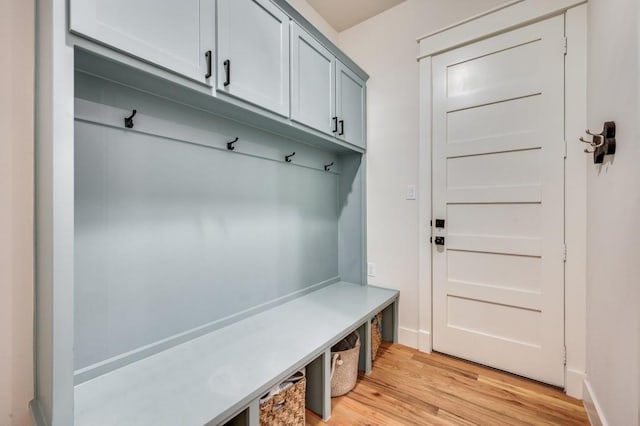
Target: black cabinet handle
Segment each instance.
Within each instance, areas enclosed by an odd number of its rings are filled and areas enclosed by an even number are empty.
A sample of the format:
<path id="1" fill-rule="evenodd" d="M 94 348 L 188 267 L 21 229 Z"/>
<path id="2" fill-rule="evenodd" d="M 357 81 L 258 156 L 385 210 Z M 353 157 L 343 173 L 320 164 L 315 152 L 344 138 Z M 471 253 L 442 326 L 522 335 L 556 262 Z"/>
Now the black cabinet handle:
<path id="1" fill-rule="evenodd" d="M 205 56 L 207 71 L 205 75 L 205 78 L 209 79 L 212 75 L 212 50 L 207 50 L 209 51 L 205 52 Z"/>
<path id="2" fill-rule="evenodd" d="M 333 133 L 336 133 L 338 130 L 338 117 L 334 117 L 332 118 L 333 122 Z"/>
<path id="3" fill-rule="evenodd" d="M 230 85 L 231 81 L 231 64 L 229 59 L 228 59 L 224 61 L 225 77 L 226 77 L 225 80 L 224 85 L 225 87 Z"/>
<path id="4" fill-rule="evenodd" d="M 344 120 L 341 120 L 339 121 L 340 125 L 340 130 L 339 135 L 344 135 Z"/>

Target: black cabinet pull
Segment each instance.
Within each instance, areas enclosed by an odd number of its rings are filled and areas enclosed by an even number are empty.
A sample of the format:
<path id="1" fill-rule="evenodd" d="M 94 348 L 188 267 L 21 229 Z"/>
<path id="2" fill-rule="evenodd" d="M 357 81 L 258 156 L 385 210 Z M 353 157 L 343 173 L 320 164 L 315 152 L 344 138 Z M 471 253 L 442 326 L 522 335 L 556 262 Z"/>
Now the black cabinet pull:
<path id="1" fill-rule="evenodd" d="M 225 77 L 226 77 L 225 80 L 224 85 L 225 87 L 230 85 L 231 81 L 231 64 L 229 59 L 228 59 L 224 61 Z"/>
<path id="2" fill-rule="evenodd" d="M 205 78 L 209 79 L 212 75 L 212 50 L 207 50 L 209 51 L 205 52 L 205 56 L 207 71 L 205 75 Z"/>
<path id="3" fill-rule="evenodd" d="M 344 120 L 341 120 L 339 121 L 340 125 L 340 130 L 339 135 L 344 135 Z"/>
<path id="4" fill-rule="evenodd" d="M 338 117 L 334 117 L 332 118 L 333 122 L 333 133 L 336 133 L 338 130 Z"/>

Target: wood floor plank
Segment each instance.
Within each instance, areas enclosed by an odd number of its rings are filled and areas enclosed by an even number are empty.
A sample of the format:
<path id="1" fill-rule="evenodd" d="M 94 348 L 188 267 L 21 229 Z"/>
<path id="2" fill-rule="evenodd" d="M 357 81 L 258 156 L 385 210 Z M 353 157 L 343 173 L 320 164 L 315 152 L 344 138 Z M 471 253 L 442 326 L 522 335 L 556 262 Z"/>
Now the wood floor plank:
<path id="1" fill-rule="evenodd" d="M 440 425 L 444 426 L 505 425 L 589 425 L 581 401 L 568 397 L 559 389 L 442 354 L 424 354 L 404 346 L 383 343 L 370 376 L 361 376 L 354 390 L 347 395 L 332 399 L 332 416 L 327 424 L 312 412 L 307 412 L 307 425 L 316 426 L 325 424 L 334 425 Z"/>

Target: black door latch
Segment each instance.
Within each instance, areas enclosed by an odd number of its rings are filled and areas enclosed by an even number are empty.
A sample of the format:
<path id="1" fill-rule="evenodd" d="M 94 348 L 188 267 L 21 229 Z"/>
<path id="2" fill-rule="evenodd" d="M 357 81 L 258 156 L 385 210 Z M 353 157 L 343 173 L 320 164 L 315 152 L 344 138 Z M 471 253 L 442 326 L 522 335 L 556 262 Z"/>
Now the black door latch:
<path id="1" fill-rule="evenodd" d="M 444 246 L 445 244 L 445 237 L 441 236 L 436 236 L 435 239 L 435 245 L 439 245 Z"/>

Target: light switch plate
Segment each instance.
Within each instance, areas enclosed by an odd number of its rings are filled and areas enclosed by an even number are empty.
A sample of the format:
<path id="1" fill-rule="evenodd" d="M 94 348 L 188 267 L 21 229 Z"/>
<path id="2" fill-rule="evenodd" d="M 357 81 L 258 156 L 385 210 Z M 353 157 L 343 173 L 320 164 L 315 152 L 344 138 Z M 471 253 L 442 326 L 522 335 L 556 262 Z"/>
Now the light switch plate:
<path id="1" fill-rule="evenodd" d="M 408 185 L 407 188 L 406 199 L 409 200 L 416 200 L 416 185 Z"/>

